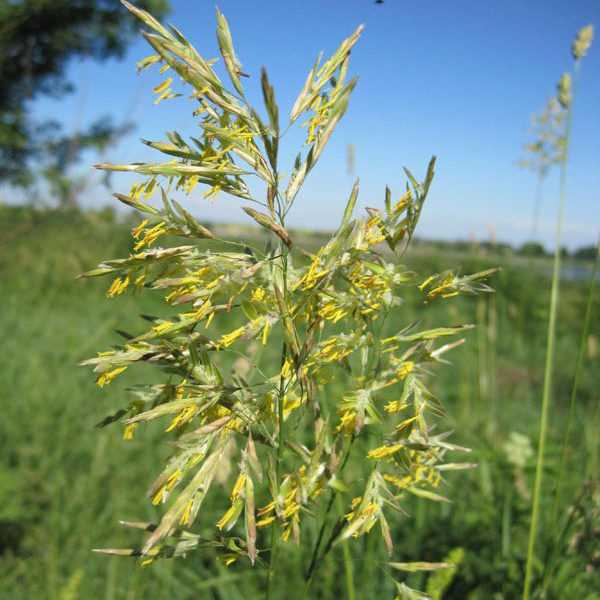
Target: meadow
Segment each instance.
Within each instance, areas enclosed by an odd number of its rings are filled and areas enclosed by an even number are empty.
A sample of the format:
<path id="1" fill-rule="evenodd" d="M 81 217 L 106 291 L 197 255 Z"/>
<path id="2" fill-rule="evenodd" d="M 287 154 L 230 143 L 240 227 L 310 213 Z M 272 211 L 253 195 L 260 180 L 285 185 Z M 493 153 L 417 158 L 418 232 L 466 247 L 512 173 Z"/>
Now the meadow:
<path id="1" fill-rule="evenodd" d="M 0 597 L 18 600 L 34 598 L 68 599 L 209 598 L 228 600 L 263 597 L 266 570 L 235 564 L 226 568 L 209 549 L 193 553 L 185 560 L 163 560 L 141 568 L 135 560 L 92 554 L 91 548 L 132 544 L 132 534 L 117 527 L 119 519 L 154 521 L 159 511 L 142 498 L 169 451 L 160 423 L 148 425 L 132 440 L 123 440 L 119 423 L 99 430 L 94 425 L 119 407 L 127 386 L 136 382 L 136 374 L 126 373 L 105 390 L 98 390 L 88 370 L 76 364 L 120 340 L 115 329 L 138 333 L 145 325 L 139 315 L 161 312 L 159 297 L 126 295 L 106 300 L 106 281 L 76 279 L 104 258 L 124 256 L 130 251 L 132 220 L 117 220 L 112 212 L 40 211 L 0 206 L 0 310 L 2 367 L 0 371 Z M 430 385 L 446 411 L 439 428 L 455 430 L 453 442 L 474 449 L 468 458 L 477 468 L 449 473 L 441 490 L 452 502 L 408 502 L 408 515 L 390 521 L 397 560 L 450 561 L 457 563 L 456 570 L 411 574 L 408 581 L 436 598 L 487 600 L 520 598 L 526 559 L 545 352 L 550 280 L 543 268 L 505 256 L 435 252 L 418 244 L 401 259 L 408 268 L 424 273 L 439 272 L 451 265 L 467 273 L 498 265 L 502 270 L 493 277 L 494 294 L 445 300 L 428 310 L 424 327 L 473 322 L 477 327 L 465 333 L 466 343 L 449 353 L 450 366 L 436 366 Z M 546 589 L 546 598 L 600 599 L 600 558 L 598 546 L 600 511 L 599 399 L 597 369 L 600 332 L 598 297 L 594 300 L 563 484 L 555 507 L 555 489 L 589 281 L 563 281 L 557 324 L 557 356 L 533 589 Z M 303 578 L 318 531 L 315 525 L 299 548 L 290 542 L 280 544 L 281 567 L 275 581 L 275 598 L 392 598 L 395 585 L 383 565 L 387 558 L 382 540 L 371 534 L 335 548 L 318 566 L 309 592 Z M 390 318 L 402 324 L 415 319 L 422 299 L 408 295 Z M 220 514 L 219 502 L 205 504 L 198 531 L 210 538 Z M 365 475 L 358 465 L 347 480 L 360 482 Z M 218 484 L 213 492 L 225 500 L 229 490 Z M 222 479 L 232 467 L 225 462 L 220 467 Z M 331 392 L 343 393 L 343 380 Z M 353 567 L 349 570 L 346 553 L 351 553 Z"/>

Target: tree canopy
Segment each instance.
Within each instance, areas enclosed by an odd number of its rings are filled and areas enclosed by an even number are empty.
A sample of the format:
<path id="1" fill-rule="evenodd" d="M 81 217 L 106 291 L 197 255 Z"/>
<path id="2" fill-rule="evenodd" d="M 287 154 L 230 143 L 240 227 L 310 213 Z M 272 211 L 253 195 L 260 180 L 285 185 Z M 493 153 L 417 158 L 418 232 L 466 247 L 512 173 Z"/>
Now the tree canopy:
<path id="1" fill-rule="evenodd" d="M 0 0 L 0 126 L 0 181 L 22 186 L 32 183 L 31 162 L 50 150 L 58 143 L 65 147 L 65 137 L 60 134 L 60 125 L 54 122 L 32 122 L 29 112 L 31 101 L 43 95 L 58 97 L 73 91 L 74 85 L 67 80 L 65 72 L 69 60 L 76 57 L 87 57 L 98 60 L 122 56 L 136 29 L 135 21 L 117 0 Z M 97 122 L 87 131 L 78 136 L 87 143 L 77 145 L 78 149 L 107 143 L 110 135 L 119 129 Z M 158 15 L 164 15 L 169 9 L 169 0 L 140 0 L 136 3 Z"/>

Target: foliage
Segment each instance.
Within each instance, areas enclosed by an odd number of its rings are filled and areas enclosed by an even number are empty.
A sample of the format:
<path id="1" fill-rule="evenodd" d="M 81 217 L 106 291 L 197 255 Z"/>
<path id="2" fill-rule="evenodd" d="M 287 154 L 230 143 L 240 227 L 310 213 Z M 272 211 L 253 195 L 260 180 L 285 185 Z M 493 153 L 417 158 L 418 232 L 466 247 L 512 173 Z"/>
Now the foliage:
<path id="1" fill-rule="evenodd" d="M 73 175 L 71 168 L 74 163 L 80 161 L 83 151 L 90 149 L 96 150 L 101 152 L 118 142 L 120 138 L 132 129 L 132 125 L 127 123 L 117 126 L 112 123 L 110 119 L 101 118 L 91 125 L 87 131 L 73 135 L 61 135 L 48 137 L 43 143 L 43 152 L 47 158 L 42 173 L 49 186 L 49 191 L 57 201 L 61 208 L 77 206 L 77 198 L 87 185 L 87 177 Z M 104 183 L 109 184 L 106 177 Z"/>
<path id="2" fill-rule="evenodd" d="M 545 249 L 543 245 L 537 242 L 529 241 L 531 242 L 526 242 L 521 246 L 518 253 L 524 256 L 536 257 L 547 256 Z"/>
<path id="3" fill-rule="evenodd" d="M 134 250 L 127 258 L 106 260 L 86 276 L 115 276 L 106 294 L 114 298 L 128 291 L 157 291 L 176 312 L 167 317 L 147 317 L 151 328 L 139 334 L 123 333 L 126 342 L 83 363 L 93 366 L 101 388 L 138 363 L 160 370 L 159 382 L 140 384 L 131 389 L 131 401 L 100 424 L 125 421 L 124 439 L 131 439 L 141 424 L 164 418 L 175 451 L 149 491 L 154 505 L 167 507 L 159 523 L 127 522 L 123 524 L 147 532 L 146 540 L 137 548 L 103 550 L 110 554 L 140 556 L 144 565 L 158 558 L 185 555 L 196 548 L 217 549 L 226 565 L 246 557 L 254 564 L 269 556 L 267 596 L 271 590 L 279 539 L 299 543 L 324 505 L 323 521 L 305 577 L 309 586 L 315 569 L 334 546 L 378 528 L 389 553 L 394 544 L 387 518 L 414 497 L 445 503 L 438 489 L 446 472 L 472 467 L 469 463 L 445 462 L 448 451 L 467 450 L 449 442 L 447 433 L 435 431 L 430 419 L 442 409 L 426 385 L 430 368 L 464 340 L 443 343 L 468 329 L 469 325 L 423 328 L 410 321 L 386 334 L 386 320 L 398 311 L 411 288 L 421 295 L 423 313 L 438 300 L 492 290 L 483 282 L 494 269 L 463 277 L 450 270 L 421 279 L 397 262 L 412 237 L 434 176 L 433 158 L 421 183 L 407 170 L 408 185 L 397 201 L 386 187 L 384 210 L 369 208 L 365 219 L 352 218 L 360 187 L 354 184 L 339 227 L 330 240 L 314 252 L 304 249 L 286 228 L 286 218 L 309 172 L 314 167 L 345 110 L 357 79 L 347 79 L 350 52 L 361 34 L 361 26 L 322 64 L 316 61 L 290 113 L 289 126 L 305 117 L 306 143 L 284 188 L 278 162 L 280 122 L 274 91 L 263 68 L 261 83 L 267 118 L 265 122 L 245 98 L 241 69 L 224 15 L 217 11 L 217 39 L 233 91 L 228 90 L 212 67 L 174 27 L 166 29 L 148 13 L 123 2 L 151 30 L 143 35 L 156 52 L 139 63 L 141 69 L 157 63 L 191 87 L 203 135 L 188 142 L 177 132 L 167 133 L 168 141 L 144 143 L 171 158 L 166 162 L 98 165 L 101 169 L 142 174 L 128 195 L 115 194 L 146 217 L 132 230 Z M 241 208 L 274 239 L 265 249 L 220 239 L 169 196 L 174 189 L 191 194 L 198 184 L 208 187 L 205 197 L 226 193 L 261 206 Z M 234 464 L 229 503 L 209 537 L 192 528 L 223 462 Z M 261 360 L 260 351 L 252 351 L 252 341 L 281 348 L 278 362 Z M 346 505 L 325 542 L 334 497 L 340 493 Z M 369 466 L 362 482 L 347 481 L 344 469 L 356 462 Z M 154 89 L 160 101 L 176 97 L 173 75 Z M 150 247 L 167 236 L 186 237 L 187 246 Z M 390 563 L 393 567 L 408 571 L 424 568 L 421 563 Z M 265 201 L 256 196 L 250 175 L 263 183 Z M 225 321 L 237 327 L 217 336 L 212 328 Z M 334 384 L 343 377 L 348 385 L 342 397 L 334 393 Z M 148 202 L 157 191 L 162 199 L 162 209 Z M 224 370 L 235 356 L 237 366 L 228 377 Z"/>
<path id="4" fill-rule="evenodd" d="M 427 593 L 431 595 L 432 600 L 441 600 L 445 592 L 451 584 L 458 569 L 464 559 L 464 548 L 456 548 L 450 552 L 444 562 L 452 566 L 447 569 L 440 570 L 432 574 L 428 580 L 427 585 Z"/>
<path id="5" fill-rule="evenodd" d="M 0 6 L 0 78 L 3 83 L 0 95 L 0 179 L 18 185 L 32 184 L 32 164 L 41 157 L 52 157 L 44 147 L 56 139 L 57 124 L 53 122 L 32 123 L 27 104 L 41 95 L 60 97 L 74 88 L 65 78 L 65 69 L 69 60 L 75 57 L 90 57 L 99 60 L 122 55 L 134 31 L 135 20 L 123 14 L 117 0 L 22 0 L 18 2 L 3 2 Z M 169 6 L 166 0 L 147 0 L 139 4 L 163 15 Z M 97 124 L 77 137 L 90 139 L 98 133 Z M 73 139 L 69 144 L 73 153 L 81 147 Z M 104 128 L 111 124 L 107 121 L 103 121 Z"/>
<path id="6" fill-rule="evenodd" d="M 573 255 L 575 259 L 576 258 L 589 261 L 594 260 L 597 254 L 598 250 L 598 246 L 590 245 L 581 247 L 574 251 Z"/>
<path id="7" fill-rule="evenodd" d="M 35 597 L 59 597 L 77 571 L 83 572 L 78 593 L 80 598 L 136 599 L 150 597 L 242 599 L 263 597 L 263 571 L 238 564 L 224 569 L 213 550 L 190 554 L 186 560 L 158 561 L 146 569 L 132 568 L 130 561 L 93 554 L 88 550 L 107 542 L 126 548 L 132 531 L 115 529 L 116 519 L 155 521 L 163 508 L 139 501 L 169 449 L 160 422 L 147 425 L 143 435 L 122 443 L 120 427 L 106 427 L 99 436 L 93 425 L 122 407 L 125 388 L 135 383 L 137 373 L 128 371 L 100 390 L 86 371 L 71 367 L 98 347 L 109 347 L 115 340 L 115 329 L 130 331 L 141 326 L 139 314 L 154 315 L 164 310 L 161 298 L 152 294 L 124 294 L 107 303 L 104 298 L 105 280 L 76 280 L 76 274 L 107 257 L 127 254 L 133 217 L 122 218 L 107 211 L 55 211 L 0 205 L 0 263 L 3 309 L 0 313 L 4 359 L 0 382 L 4 413 L 0 432 L 0 597 L 23 600 Z M 368 535 L 333 549 L 325 558 L 311 587 L 311 597 L 346 597 L 342 548 L 348 547 L 354 559 L 355 598 L 393 597 L 393 582 L 381 573 L 385 560 L 447 562 L 450 551 L 462 546 L 466 554 L 443 600 L 514 598 L 520 594 L 530 513 L 522 490 L 532 491 L 534 458 L 528 459 L 519 476 L 504 449 L 514 430 L 527 437 L 534 451 L 538 425 L 534 408 L 538 403 L 548 304 L 549 277 L 512 261 L 502 261 L 502 270 L 494 280 L 498 327 L 495 341 L 497 377 L 480 370 L 478 336 L 452 353 L 453 368 L 441 368 L 430 381 L 433 393 L 442 399 L 458 444 L 474 448 L 468 459 L 480 466 L 448 477 L 445 491 L 452 503 L 425 503 L 415 498 L 405 507 L 409 515 L 389 518 L 395 549 L 391 560 L 377 535 Z M 590 327 L 590 347 L 584 359 L 565 472 L 564 496 L 588 505 L 594 495 L 580 489 L 582 477 L 593 478 L 600 468 L 596 360 L 600 325 L 596 292 Z M 564 280 L 559 308 L 559 356 L 555 376 L 556 393 L 546 464 L 548 482 L 557 473 L 574 365 L 588 288 L 578 280 Z M 569 546 L 576 529 L 565 533 L 558 568 L 551 573 L 548 598 L 592 598 L 600 585 L 600 569 L 579 552 L 589 543 Z M 474 320 L 474 307 L 469 299 L 431 303 L 424 315 L 420 291 L 408 287 L 402 309 L 391 314 L 387 325 L 391 331 L 421 317 L 424 327 Z M 282 576 L 274 589 L 276 598 L 305 598 L 303 576 L 319 531 L 311 518 L 304 522 L 303 545 L 283 544 L 279 557 Z M 441 251 L 423 255 L 420 246 L 411 246 L 402 261 L 418 272 L 442 272 L 458 262 L 466 272 L 488 268 L 490 259 Z M 196 526 L 205 536 L 211 535 L 223 504 L 228 502 L 229 482 L 217 479 Z M 489 410 L 485 398 L 480 399 L 477 382 L 485 374 L 498 385 L 495 394 L 502 402 L 495 436 L 485 435 Z M 543 559 L 550 550 L 552 497 L 545 493 L 537 554 Z M 267 235 L 249 227 L 211 227 L 212 232 L 260 245 Z M 359 487 L 368 466 L 353 461 L 345 467 L 345 481 Z M 221 335 L 237 327 L 234 311 L 212 325 Z M 408 574 L 409 587 L 426 590 L 427 573 Z M 279 347 L 258 345 L 266 362 L 277 362 Z M 317 235 L 294 233 L 296 242 L 313 250 Z M 346 390 L 344 377 L 332 382 L 332 393 L 341 398 Z M 159 381 L 148 368 L 143 375 Z"/>

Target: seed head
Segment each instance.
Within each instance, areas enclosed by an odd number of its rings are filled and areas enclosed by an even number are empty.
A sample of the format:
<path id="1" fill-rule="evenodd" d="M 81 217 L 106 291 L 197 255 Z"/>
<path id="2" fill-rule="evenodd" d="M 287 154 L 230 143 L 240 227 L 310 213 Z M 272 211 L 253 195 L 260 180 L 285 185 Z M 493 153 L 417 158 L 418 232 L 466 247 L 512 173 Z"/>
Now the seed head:
<path id="1" fill-rule="evenodd" d="M 571 75 L 568 73 L 564 73 L 561 77 L 557 85 L 557 98 L 560 104 L 564 109 L 568 109 L 571 103 L 572 97 L 571 91 L 572 87 Z"/>
<path id="2" fill-rule="evenodd" d="M 572 54 L 575 60 L 579 60 L 585 56 L 592 42 L 594 32 L 593 25 L 587 25 L 579 30 L 572 45 Z"/>

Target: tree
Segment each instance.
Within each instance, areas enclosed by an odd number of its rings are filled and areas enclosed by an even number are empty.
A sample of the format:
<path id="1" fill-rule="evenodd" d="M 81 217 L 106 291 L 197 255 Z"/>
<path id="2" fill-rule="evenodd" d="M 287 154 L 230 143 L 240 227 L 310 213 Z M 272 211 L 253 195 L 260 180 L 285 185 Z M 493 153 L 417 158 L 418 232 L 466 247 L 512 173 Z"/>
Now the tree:
<path id="1" fill-rule="evenodd" d="M 524 256 L 534 257 L 538 257 L 547 256 L 546 251 L 543 245 L 538 242 L 532 241 L 525 242 L 519 249 L 518 253 Z"/>
<path id="2" fill-rule="evenodd" d="M 89 130 L 78 134 L 76 139 L 69 140 L 60 134 L 60 125 L 54 122 L 33 123 L 29 115 L 30 102 L 41 96 L 60 97 L 74 90 L 74 85 L 66 80 L 65 69 L 70 59 L 77 57 L 88 57 L 98 60 L 122 56 L 136 29 L 135 22 L 122 8 L 119 0 L 0 0 L 0 137 L 0 181 L 19 186 L 28 186 L 33 182 L 32 162 L 50 154 L 58 146 L 69 150 L 51 163 L 50 168 L 53 177 L 65 166 L 63 158 L 73 161 L 83 149 L 105 145 L 122 129 L 105 120 L 94 123 Z M 139 4 L 160 15 L 166 14 L 169 6 L 168 0 L 145 0 Z"/>
<path id="3" fill-rule="evenodd" d="M 583 246 L 574 251 L 573 255 L 576 259 L 585 260 L 594 260 L 598 251 L 598 246 L 590 245 L 588 246 Z"/>

